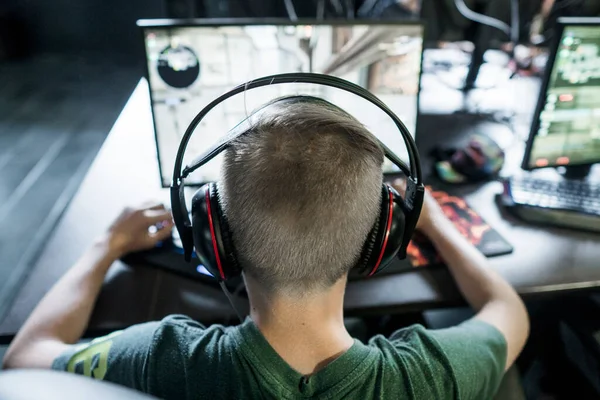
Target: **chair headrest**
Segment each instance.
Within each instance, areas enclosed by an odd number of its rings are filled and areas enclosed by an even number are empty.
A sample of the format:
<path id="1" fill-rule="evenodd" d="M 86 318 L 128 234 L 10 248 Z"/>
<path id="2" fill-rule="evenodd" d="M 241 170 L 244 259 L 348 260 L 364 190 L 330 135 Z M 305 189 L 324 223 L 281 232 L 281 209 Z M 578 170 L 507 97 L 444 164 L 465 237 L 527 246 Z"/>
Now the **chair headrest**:
<path id="1" fill-rule="evenodd" d="M 95 380 L 91 378 L 68 373 L 48 370 L 13 370 L 0 373 L 0 400 L 78 400 L 82 399 L 91 400 L 121 399 L 126 400 L 150 400 L 155 398 L 133 390 L 114 384 Z"/>

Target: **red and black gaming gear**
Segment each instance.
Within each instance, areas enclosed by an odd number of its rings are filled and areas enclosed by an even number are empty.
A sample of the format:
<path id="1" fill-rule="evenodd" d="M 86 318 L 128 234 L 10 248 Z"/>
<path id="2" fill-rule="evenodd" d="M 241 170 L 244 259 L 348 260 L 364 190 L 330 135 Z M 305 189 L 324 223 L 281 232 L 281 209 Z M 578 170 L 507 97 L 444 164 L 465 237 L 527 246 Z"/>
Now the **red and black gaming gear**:
<path id="1" fill-rule="evenodd" d="M 172 211 L 176 227 L 180 236 L 186 260 L 190 261 L 193 248 L 204 267 L 219 280 L 223 281 L 240 275 L 242 268 L 238 261 L 227 219 L 222 211 L 217 184 L 213 182 L 207 183 L 196 192 L 192 199 L 191 220 L 188 214 L 184 196 L 184 179 L 192 172 L 208 162 L 228 147 L 235 139 L 251 130 L 251 120 L 262 113 L 269 112 L 269 108 L 282 102 L 323 102 L 330 106 L 336 107 L 325 100 L 310 96 L 289 96 L 270 103 L 245 119 L 218 143 L 182 170 L 183 157 L 189 140 L 196 127 L 210 110 L 228 98 L 247 90 L 267 85 L 296 82 L 320 84 L 333 87 L 353 93 L 375 104 L 393 119 L 401 134 L 408 149 L 410 168 L 405 164 L 383 143 L 379 142 L 387 158 L 400 168 L 407 177 L 407 188 L 404 200 L 390 185 L 382 183 L 380 213 L 364 244 L 362 253 L 355 267 L 364 276 L 371 276 L 382 269 L 397 255 L 401 258 L 406 258 L 406 250 L 416 226 L 423 202 L 424 191 L 418 154 L 414 140 L 400 119 L 380 100 L 364 88 L 339 78 L 325 75 L 309 73 L 291 73 L 265 77 L 240 85 L 212 102 L 196 116 L 186 131 L 179 147 L 175 163 L 171 196 Z"/>

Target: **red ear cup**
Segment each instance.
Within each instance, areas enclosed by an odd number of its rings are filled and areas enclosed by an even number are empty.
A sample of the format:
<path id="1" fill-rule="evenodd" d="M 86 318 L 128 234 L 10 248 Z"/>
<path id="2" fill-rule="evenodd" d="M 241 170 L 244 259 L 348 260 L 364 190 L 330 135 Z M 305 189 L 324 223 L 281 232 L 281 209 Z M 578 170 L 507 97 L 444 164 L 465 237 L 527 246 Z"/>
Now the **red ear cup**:
<path id="1" fill-rule="evenodd" d="M 384 183 L 382 187 L 380 214 L 364 245 L 362 254 L 357 267 L 360 274 L 367 276 L 371 276 L 385 267 L 401 249 L 405 232 L 405 210 L 404 203 L 397 191 L 390 186 Z"/>
<path id="2" fill-rule="evenodd" d="M 237 259 L 227 219 L 221 209 L 218 190 L 216 183 L 210 183 L 200 188 L 195 194 L 192 200 L 192 226 L 194 247 L 200 261 L 211 274 L 220 280 L 226 280 L 240 275 L 242 269 Z M 356 269 L 364 276 L 371 276 L 383 269 L 400 252 L 406 254 L 402 251 L 404 235 L 412 235 L 414 228 L 405 231 L 406 227 L 407 208 L 398 192 L 387 184 L 382 184 L 380 214 L 366 240 Z"/>
<path id="3" fill-rule="evenodd" d="M 238 261 L 232 237 L 232 235 L 227 218 L 221 207 L 221 200 L 217 185 L 218 184 L 213 184 L 213 191 L 211 195 L 211 199 L 213 206 L 211 209 L 215 210 L 219 220 L 220 226 L 220 237 L 222 245 L 222 260 L 225 259 L 224 268 L 226 279 L 237 277 L 242 273 L 242 267 Z"/>
<path id="4" fill-rule="evenodd" d="M 226 280 L 237 276 L 241 273 L 232 244 L 228 224 L 220 206 L 217 187 L 216 183 L 209 183 L 200 188 L 194 195 L 192 199 L 192 226 L 194 246 L 197 255 L 201 262 L 208 271 L 219 280 Z"/>
<path id="5" fill-rule="evenodd" d="M 195 194 L 192 200 L 192 231 L 195 250 L 201 262 L 210 273 L 220 280 L 225 280 L 241 275 L 242 268 L 237 259 L 227 219 L 221 209 L 218 190 L 216 183 L 210 183 L 200 188 Z M 370 277 L 385 268 L 399 252 L 405 255 L 406 235 L 411 238 L 415 227 L 406 223 L 407 219 L 412 220 L 413 216 L 396 190 L 387 184 L 383 184 L 379 217 L 376 221 L 364 244 L 362 253 L 356 268 L 361 275 Z"/>

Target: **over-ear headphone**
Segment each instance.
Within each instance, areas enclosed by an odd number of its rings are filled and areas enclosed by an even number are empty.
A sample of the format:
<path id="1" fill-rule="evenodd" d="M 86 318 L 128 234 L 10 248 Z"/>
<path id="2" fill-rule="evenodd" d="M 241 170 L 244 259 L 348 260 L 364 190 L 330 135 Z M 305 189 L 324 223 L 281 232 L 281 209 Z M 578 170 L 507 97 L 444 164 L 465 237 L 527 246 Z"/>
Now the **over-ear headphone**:
<path id="1" fill-rule="evenodd" d="M 378 141 L 386 157 L 406 175 L 407 187 L 404 199 L 389 185 L 382 183 L 380 214 L 366 240 L 361 255 L 355 268 L 364 276 L 371 276 L 382 269 L 397 255 L 401 258 L 406 258 L 406 250 L 416 226 L 423 202 L 424 190 L 418 153 L 415 142 L 404 124 L 384 103 L 366 89 L 340 78 L 316 73 L 287 73 L 260 78 L 238 86 L 214 100 L 198 113 L 188 127 L 181 141 L 175 161 L 171 194 L 172 213 L 183 247 L 185 259 L 190 261 L 193 248 L 204 267 L 221 282 L 237 276 L 243 271 L 237 259 L 228 220 L 222 211 L 217 184 L 212 182 L 201 187 L 192 198 L 191 220 L 186 205 L 184 191 L 184 181 L 187 176 L 211 160 L 227 148 L 239 137 L 252 130 L 252 121 L 280 102 L 319 101 L 333 105 L 325 100 L 310 96 L 292 96 L 283 98 L 262 107 L 239 124 L 212 147 L 198 157 L 182 170 L 183 158 L 187 145 L 198 124 L 213 108 L 229 98 L 242 92 L 268 85 L 287 83 L 309 83 L 329 86 L 352 93 L 376 105 L 392 119 L 402 135 L 409 154 L 409 167 L 382 142 Z"/>

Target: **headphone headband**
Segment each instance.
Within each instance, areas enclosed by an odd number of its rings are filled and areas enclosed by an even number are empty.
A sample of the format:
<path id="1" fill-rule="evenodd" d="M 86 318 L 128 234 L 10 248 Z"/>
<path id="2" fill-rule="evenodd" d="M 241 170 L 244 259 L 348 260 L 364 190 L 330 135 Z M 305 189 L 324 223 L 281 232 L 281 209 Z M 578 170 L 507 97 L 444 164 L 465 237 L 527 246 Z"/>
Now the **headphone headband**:
<path id="1" fill-rule="evenodd" d="M 423 188 L 420 161 L 415 142 L 403 122 L 378 98 L 367 90 L 358 85 L 337 77 L 322 74 L 310 73 L 286 73 L 259 78 L 240 85 L 225 93 L 211 102 L 196 115 L 186 130 L 180 143 L 175 161 L 171 191 L 171 200 L 173 217 L 183 246 L 185 259 L 189 262 L 194 246 L 193 231 L 184 196 L 184 180 L 189 174 L 209 161 L 225 149 L 237 138 L 250 130 L 251 126 L 250 117 L 244 120 L 234 128 L 223 138 L 182 170 L 183 158 L 189 141 L 197 126 L 212 109 L 224 101 L 240 93 L 253 89 L 269 85 L 288 83 L 312 83 L 336 88 L 356 95 L 374 104 L 388 115 L 394 122 L 402 136 L 409 155 L 409 168 L 383 142 L 377 140 L 384 151 L 386 157 L 407 175 L 407 186 L 404 203 L 408 211 L 418 218 L 422 201 Z M 264 112 L 272 102 L 257 111 L 254 115 Z M 408 224 L 414 229 L 416 219 Z M 311 98 L 311 96 L 294 96 L 298 98 Z M 404 240 L 407 246 L 409 237 Z"/>
<path id="2" fill-rule="evenodd" d="M 389 160 L 396 165 L 408 175 L 414 178 L 417 185 L 422 184 L 422 177 L 419 156 L 414 142 L 408 130 L 402 121 L 377 97 L 363 87 L 340 78 L 323 74 L 309 73 L 288 73 L 268 76 L 247 82 L 238 86 L 214 100 L 201 110 L 191 122 L 183 136 L 179 146 L 175 161 L 172 186 L 183 186 L 182 180 L 194 170 L 203 165 L 197 161 L 182 171 L 183 157 L 190 139 L 196 128 L 205 116 L 216 106 L 227 99 L 245 91 L 269 85 L 288 83 L 310 83 L 333 87 L 357 95 L 375 105 L 388 115 L 399 129 L 408 151 L 409 156 L 410 170 L 405 172 L 406 165 L 384 144 L 379 142 Z M 210 152 L 218 149 L 223 150 L 239 131 L 233 128 L 233 135 L 228 135 L 206 154 L 210 156 Z"/>
<path id="3" fill-rule="evenodd" d="M 264 105 L 238 124 L 231 130 L 224 137 L 203 153 L 198 156 L 188 165 L 182 170 L 180 179 L 184 179 L 190 174 L 207 163 L 228 147 L 238 138 L 251 131 L 253 129 L 251 118 L 258 119 L 269 111 L 274 104 L 279 105 L 283 103 L 304 102 L 311 101 L 321 103 L 326 106 L 333 107 L 338 109 L 340 108 L 326 100 L 316 97 L 304 95 L 293 95 L 276 99 Z M 391 151 L 385 144 L 375 137 L 378 144 L 384 150 L 385 156 L 389 159 L 393 159 L 393 163 L 397 166 L 408 176 L 410 176 L 410 168 Z"/>

